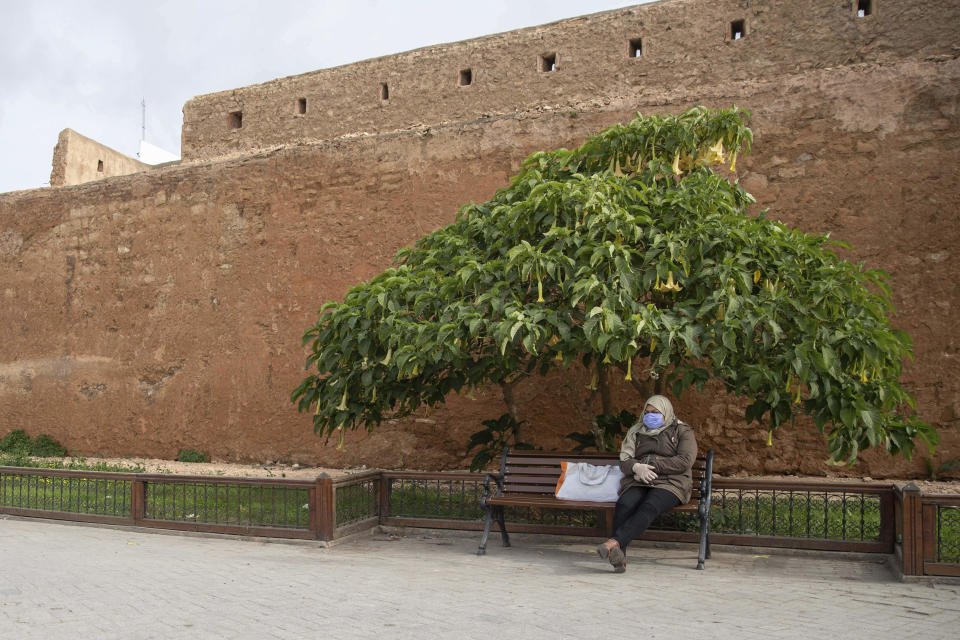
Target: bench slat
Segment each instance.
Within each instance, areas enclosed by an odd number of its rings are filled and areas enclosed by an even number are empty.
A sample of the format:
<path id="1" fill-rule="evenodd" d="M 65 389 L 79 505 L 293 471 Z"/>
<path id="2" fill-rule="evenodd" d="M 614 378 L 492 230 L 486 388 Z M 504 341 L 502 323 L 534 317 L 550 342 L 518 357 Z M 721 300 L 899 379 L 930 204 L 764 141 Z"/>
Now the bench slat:
<path id="1" fill-rule="evenodd" d="M 614 509 L 616 502 L 600 502 L 565 500 L 559 500 L 552 496 L 543 495 L 539 496 L 533 495 L 518 495 L 514 494 L 488 498 L 488 503 L 492 505 L 519 507 L 529 507 L 553 509 L 594 509 L 599 510 Z M 699 501 L 692 501 L 686 504 L 676 507 L 671 511 L 684 512 L 696 512 L 699 507 Z"/>

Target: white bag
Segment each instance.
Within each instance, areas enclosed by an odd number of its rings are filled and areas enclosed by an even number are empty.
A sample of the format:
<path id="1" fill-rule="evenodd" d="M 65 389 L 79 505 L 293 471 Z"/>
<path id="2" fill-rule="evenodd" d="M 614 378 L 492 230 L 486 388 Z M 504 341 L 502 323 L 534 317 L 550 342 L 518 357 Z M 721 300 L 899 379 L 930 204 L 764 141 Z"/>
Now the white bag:
<path id="1" fill-rule="evenodd" d="M 624 475 L 618 466 L 612 465 L 597 466 L 584 462 L 574 462 L 562 461 L 561 466 L 561 473 L 555 494 L 558 499 L 600 502 L 615 502 L 618 498 L 620 482 Z"/>

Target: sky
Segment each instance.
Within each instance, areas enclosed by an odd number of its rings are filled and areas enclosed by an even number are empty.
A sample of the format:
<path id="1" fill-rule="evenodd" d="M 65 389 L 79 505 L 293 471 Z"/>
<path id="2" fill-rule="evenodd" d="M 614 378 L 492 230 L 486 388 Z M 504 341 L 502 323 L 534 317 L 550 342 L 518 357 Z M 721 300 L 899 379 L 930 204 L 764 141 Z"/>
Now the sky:
<path id="1" fill-rule="evenodd" d="M 284 2 L 252 0 L 137 0 L 82 2 L 75 0 L 0 0 L 0 192 L 48 186 L 53 152 L 60 131 L 66 127 L 135 158 L 141 137 L 142 99 L 146 104 L 146 141 L 179 155 L 183 104 L 193 96 L 265 82 L 269 80 L 432 45 L 462 40 L 651 1 L 647 0 L 486 0 L 482 2 L 458 0 L 288 0 Z"/>

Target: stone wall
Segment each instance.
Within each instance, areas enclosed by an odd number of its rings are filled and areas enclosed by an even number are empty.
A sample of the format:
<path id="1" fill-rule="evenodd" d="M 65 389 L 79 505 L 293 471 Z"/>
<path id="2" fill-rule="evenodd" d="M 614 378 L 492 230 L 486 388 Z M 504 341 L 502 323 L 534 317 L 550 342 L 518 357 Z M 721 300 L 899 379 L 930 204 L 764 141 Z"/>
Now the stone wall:
<path id="1" fill-rule="evenodd" d="M 444 408 L 348 436 L 344 452 L 312 435 L 309 416 L 296 413 L 288 396 L 305 374 L 301 334 L 314 323 L 319 306 L 388 267 L 396 251 L 453 219 L 460 204 L 488 199 L 532 150 L 576 145 L 608 124 L 629 120 L 635 112 L 677 112 L 696 104 L 722 108 L 734 102 L 753 111 L 754 153 L 738 163 L 741 182 L 773 216 L 807 232 L 827 232 L 855 247 L 844 256 L 891 272 L 896 325 L 914 336 L 916 360 L 906 364 L 905 385 L 917 395 L 920 416 L 941 428 L 943 459 L 960 453 L 960 367 L 952 314 L 958 303 L 954 257 L 960 234 L 956 219 L 960 198 L 960 62 L 955 51 L 947 54 L 941 19 L 930 13 L 922 26 L 904 24 L 926 48 L 894 58 L 874 39 L 877 61 L 805 66 L 777 74 L 722 74 L 708 62 L 677 71 L 680 81 L 657 86 L 624 85 L 576 108 L 548 109 L 541 105 L 464 121 L 300 144 L 247 155 L 174 165 L 76 186 L 0 194 L 0 434 L 16 428 L 53 435 L 75 453 L 174 457 L 180 448 L 203 449 L 219 459 L 249 461 L 281 459 L 334 466 L 360 465 L 432 469 L 465 467 L 465 442 L 481 421 L 504 413 L 498 388 L 450 399 Z M 780 430 L 768 448 L 764 429 L 744 424 L 743 404 L 714 387 L 676 399 L 679 414 L 697 428 L 701 446 L 717 449 L 720 471 L 825 473 L 823 439 L 807 420 Z M 521 416 L 531 422 L 529 439 L 548 448 L 569 448 L 562 436 L 580 426 L 560 379 L 522 383 L 516 393 Z M 912 463 L 873 454 L 849 473 L 879 477 L 923 472 L 919 455 Z M 614 389 L 617 404 L 637 411 L 642 403 L 627 387 Z M 884 1 L 877 18 L 904 4 Z M 667 8 L 698 3 L 669 2 Z"/>
<path id="2" fill-rule="evenodd" d="M 75 185 L 108 177 L 131 174 L 149 168 L 149 166 L 82 135 L 68 128 L 60 132 L 54 151 L 50 183 L 52 187 Z"/>
<path id="3" fill-rule="evenodd" d="M 535 107 L 566 110 L 598 107 L 619 96 L 632 95 L 649 104 L 648 96 L 677 86 L 693 91 L 704 82 L 730 82 L 792 74 L 803 70 L 869 63 L 882 64 L 905 57 L 952 55 L 960 13 L 959 3 L 943 0 L 920 3 L 904 0 L 874 0 L 872 14 L 858 19 L 855 0 L 669 0 L 456 43 L 440 45 L 194 98 L 185 104 L 181 147 L 184 160 L 208 158 L 281 145 L 329 139 L 349 134 L 381 132 L 475 119 Z M 740 39 L 733 40 L 734 22 L 742 23 Z M 641 56 L 632 55 L 639 40 Z M 383 100 L 382 85 L 387 86 L 388 98 Z M 556 67 L 545 71 L 550 60 Z"/>

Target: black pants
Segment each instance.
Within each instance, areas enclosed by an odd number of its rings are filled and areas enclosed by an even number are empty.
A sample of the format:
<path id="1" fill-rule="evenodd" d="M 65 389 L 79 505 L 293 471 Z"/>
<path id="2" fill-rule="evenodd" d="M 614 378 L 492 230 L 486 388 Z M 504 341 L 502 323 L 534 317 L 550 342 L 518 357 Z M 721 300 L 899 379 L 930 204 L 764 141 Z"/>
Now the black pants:
<path id="1" fill-rule="evenodd" d="M 613 539 L 617 540 L 622 550 L 626 550 L 628 544 L 644 532 L 658 515 L 680 504 L 680 500 L 672 493 L 665 489 L 649 487 L 632 486 L 621 494 L 616 504 L 613 521 Z"/>

